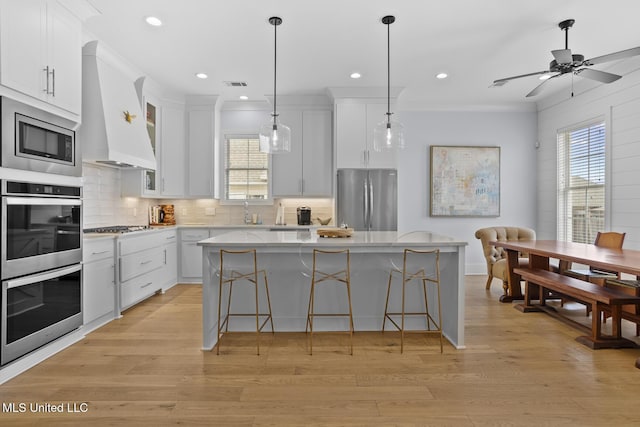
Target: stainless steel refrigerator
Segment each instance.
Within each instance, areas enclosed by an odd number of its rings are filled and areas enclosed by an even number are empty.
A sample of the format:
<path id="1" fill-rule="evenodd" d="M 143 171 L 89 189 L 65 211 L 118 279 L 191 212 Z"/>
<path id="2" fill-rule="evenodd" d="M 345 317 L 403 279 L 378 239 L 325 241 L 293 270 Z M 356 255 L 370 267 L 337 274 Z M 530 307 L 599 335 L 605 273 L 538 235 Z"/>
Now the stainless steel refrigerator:
<path id="1" fill-rule="evenodd" d="M 376 231 L 397 231 L 397 170 L 393 169 L 338 169 L 337 174 L 337 225 L 345 224 L 357 230 Z"/>

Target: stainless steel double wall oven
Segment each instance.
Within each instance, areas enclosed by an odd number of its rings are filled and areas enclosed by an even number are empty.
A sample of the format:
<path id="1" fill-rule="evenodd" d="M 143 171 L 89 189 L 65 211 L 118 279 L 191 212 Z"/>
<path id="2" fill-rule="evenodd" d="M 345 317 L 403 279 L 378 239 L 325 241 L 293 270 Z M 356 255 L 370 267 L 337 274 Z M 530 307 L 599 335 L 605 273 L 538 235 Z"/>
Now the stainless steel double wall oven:
<path id="1" fill-rule="evenodd" d="M 82 325 L 82 276 L 81 272 L 82 250 L 82 212 L 81 187 L 1 180 L 1 220 L 0 273 L 2 281 L 0 326 L 1 330 L 1 365 L 5 364 L 77 328 Z"/>

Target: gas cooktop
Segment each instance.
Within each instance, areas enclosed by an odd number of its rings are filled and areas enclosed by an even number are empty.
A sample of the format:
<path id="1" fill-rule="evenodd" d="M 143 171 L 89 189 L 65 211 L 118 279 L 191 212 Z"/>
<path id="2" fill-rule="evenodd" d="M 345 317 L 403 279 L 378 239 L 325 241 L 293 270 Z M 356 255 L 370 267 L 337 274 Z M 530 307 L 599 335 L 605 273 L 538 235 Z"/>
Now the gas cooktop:
<path id="1" fill-rule="evenodd" d="M 88 228 L 83 230 L 84 233 L 123 233 L 147 230 L 151 228 L 147 225 L 135 225 L 131 226 L 123 225 L 117 225 L 115 226 L 111 226 L 92 228 Z"/>

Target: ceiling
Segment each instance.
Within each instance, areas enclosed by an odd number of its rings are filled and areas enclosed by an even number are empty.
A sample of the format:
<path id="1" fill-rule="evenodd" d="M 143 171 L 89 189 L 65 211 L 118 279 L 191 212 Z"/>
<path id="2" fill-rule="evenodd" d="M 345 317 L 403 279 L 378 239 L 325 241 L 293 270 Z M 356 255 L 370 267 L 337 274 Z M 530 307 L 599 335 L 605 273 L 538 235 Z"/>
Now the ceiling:
<path id="1" fill-rule="evenodd" d="M 410 0 L 232 0 L 87 0 L 101 13 L 86 20 L 84 27 L 157 83 L 177 94 L 215 94 L 232 101 L 245 94 L 252 100 L 262 100 L 273 91 L 273 27 L 268 22 L 269 16 L 280 16 L 284 21 L 278 28 L 277 95 L 324 94 L 329 87 L 386 88 L 386 26 L 379 21 L 384 15 L 395 14 L 396 22 L 390 26 L 391 46 L 391 86 L 403 89 L 398 100 L 400 108 L 417 109 L 486 108 L 535 108 L 535 102 L 559 92 L 571 93 L 572 75 L 565 75 L 548 82 L 542 95 L 525 99 L 525 95 L 541 82 L 535 76 L 519 79 L 500 87 L 489 87 L 495 79 L 545 70 L 552 59 L 551 50 L 564 48 L 564 34 L 556 24 L 571 17 L 577 21 L 569 33 L 569 49 L 590 58 L 638 46 L 640 41 L 636 20 L 628 17 L 639 16 L 640 4 L 637 0 L 547 0 L 525 1 L 501 0 L 447 0 L 443 2 Z M 592 67 L 613 72 L 640 68 L 640 58 L 636 57 Z M 145 16 L 158 16 L 165 23 L 160 27 L 152 27 L 145 23 Z M 575 87 L 589 88 L 597 84 L 576 76 L 573 80 Z M 245 81 L 248 87 L 226 87 L 224 81 Z M 194 77 L 197 72 L 206 72 L 210 78 L 203 80 Z M 439 72 L 448 72 L 448 79 L 439 80 L 434 77 Z M 349 76 L 355 70 L 363 77 L 354 81 Z"/>

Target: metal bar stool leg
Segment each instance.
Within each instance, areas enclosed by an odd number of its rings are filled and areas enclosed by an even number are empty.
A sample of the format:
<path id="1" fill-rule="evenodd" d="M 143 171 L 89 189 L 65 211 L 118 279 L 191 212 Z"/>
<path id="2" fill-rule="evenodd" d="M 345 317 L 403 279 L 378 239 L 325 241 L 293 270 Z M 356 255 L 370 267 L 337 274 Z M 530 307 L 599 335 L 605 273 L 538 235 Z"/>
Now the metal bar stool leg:
<path id="1" fill-rule="evenodd" d="M 338 317 L 342 316 L 347 317 L 349 322 L 348 331 L 350 343 L 349 346 L 351 355 L 353 355 L 353 342 L 354 326 L 351 294 L 350 277 L 350 255 L 348 249 L 342 250 L 325 250 L 313 249 L 313 268 L 305 331 L 309 336 L 309 351 L 311 356 L 313 352 L 314 318 L 318 316 Z M 315 309 L 315 301 L 316 285 L 325 281 L 330 281 L 344 283 L 347 293 L 348 313 L 317 313 Z M 318 270 L 318 266 L 317 259 L 319 255 L 328 256 L 323 254 L 342 254 L 346 254 L 346 264 L 344 269 L 330 273 L 323 272 Z"/>
<path id="2" fill-rule="evenodd" d="M 405 249 L 403 256 L 403 266 L 402 271 L 394 269 L 390 270 L 383 323 L 383 332 L 387 318 L 400 333 L 400 344 L 401 354 L 404 350 L 404 342 L 405 334 L 410 332 L 432 334 L 438 333 L 439 337 L 441 354 L 443 350 L 442 317 L 441 313 L 440 290 L 439 250 L 425 251 Z M 407 284 L 413 281 L 420 281 L 421 292 L 424 303 L 424 311 L 407 310 L 406 302 L 412 303 L 407 294 Z M 394 272 L 401 274 L 401 304 L 399 312 L 389 311 L 389 302 Z M 416 258 L 421 255 L 425 257 L 433 257 L 428 263 L 433 272 L 429 270 L 431 275 L 427 275 L 426 267 L 421 267 L 413 271 L 413 264 L 409 265 L 408 260 L 409 256 Z M 422 316 L 426 324 L 426 329 L 406 330 L 406 316 Z M 437 299 L 437 321 L 432 312 L 433 304 L 429 304 L 429 284 L 433 284 L 436 289 L 432 289 Z M 392 316 L 400 317 L 400 325 L 395 321 Z M 428 260 L 421 258 L 421 266 Z"/>
<path id="3" fill-rule="evenodd" d="M 218 306 L 218 339 L 216 345 L 216 354 L 219 354 L 220 345 L 223 334 L 232 333 L 228 331 L 231 316 L 252 316 L 255 318 L 256 350 L 257 354 L 260 355 L 261 332 L 268 322 L 271 327 L 272 333 L 275 333 L 274 329 L 267 275 L 265 270 L 258 270 L 257 265 L 257 255 L 255 249 L 241 250 L 237 251 L 221 249 L 220 256 Z M 240 281 L 249 282 L 254 288 L 254 313 L 231 313 L 231 302 L 233 285 Z M 244 262 L 247 268 L 243 265 L 238 268 L 225 268 L 224 255 L 231 256 L 245 254 Z M 267 313 L 260 313 L 260 305 L 259 276 L 262 275 L 264 283 L 266 297 Z M 228 298 L 226 304 L 227 312 L 223 317 L 222 312 L 222 301 L 224 293 L 224 286 L 229 283 L 229 289 Z M 251 261 L 248 260 L 247 256 L 251 256 Z M 264 322 L 260 322 L 261 318 L 264 318 Z"/>

